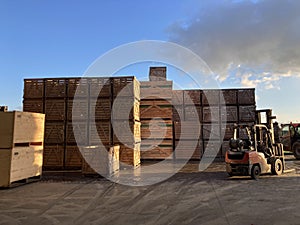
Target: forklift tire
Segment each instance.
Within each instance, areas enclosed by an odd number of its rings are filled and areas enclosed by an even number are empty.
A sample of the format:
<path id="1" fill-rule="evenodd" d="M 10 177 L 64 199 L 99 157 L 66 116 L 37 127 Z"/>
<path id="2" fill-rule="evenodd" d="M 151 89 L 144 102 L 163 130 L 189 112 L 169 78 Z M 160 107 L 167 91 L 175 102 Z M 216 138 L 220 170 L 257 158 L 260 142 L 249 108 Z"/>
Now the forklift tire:
<path id="1" fill-rule="evenodd" d="M 253 165 L 251 171 L 251 177 L 256 180 L 259 178 L 261 171 L 259 165 Z"/>
<path id="2" fill-rule="evenodd" d="M 272 162 L 271 167 L 271 171 L 273 175 L 281 175 L 283 171 L 283 164 L 281 160 L 280 159 L 276 159 L 276 160 Z"/>
<path id="3" fill-rule="evenodd" d="M 295 142 L 292 147 L 293 153 L 296 159 L 300 159 L 300 142 Z"/>

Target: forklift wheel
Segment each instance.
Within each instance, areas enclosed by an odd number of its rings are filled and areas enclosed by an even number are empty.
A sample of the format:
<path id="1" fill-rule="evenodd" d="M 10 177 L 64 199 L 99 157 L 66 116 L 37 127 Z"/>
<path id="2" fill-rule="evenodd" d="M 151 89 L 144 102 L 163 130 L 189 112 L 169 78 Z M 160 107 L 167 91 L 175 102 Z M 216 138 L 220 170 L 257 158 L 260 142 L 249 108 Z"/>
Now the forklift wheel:
<path id="1" fill-rule="evenodd" d="M 276 159 L 276 160 L 272 162 L 271 169 L 272 174 L 275 175 L 281 175 L 283 171 L 283 164 L 281 160 L 280 159 Z"/>
<path id="2" fill-rule="evenodd" d="M 259 178 L 261 171 L 259 166 L 257 165 L 253 165 L 251 172 L 251 176 L 252 178 L 257 180 Z"/>

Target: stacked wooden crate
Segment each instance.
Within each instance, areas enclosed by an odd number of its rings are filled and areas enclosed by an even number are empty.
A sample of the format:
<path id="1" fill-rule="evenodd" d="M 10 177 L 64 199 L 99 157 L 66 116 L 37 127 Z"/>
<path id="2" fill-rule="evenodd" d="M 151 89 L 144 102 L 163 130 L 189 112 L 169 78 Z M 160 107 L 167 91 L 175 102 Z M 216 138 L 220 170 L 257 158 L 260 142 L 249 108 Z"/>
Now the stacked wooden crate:
<path id="1" fill-rule="evenodd" d="M 255 122 L 255 112 L 256 108 L 255 103 L 255 94 L 254 89 L 211 89 L 207 90 L 173 90 L 173 111 L 174 131 L 176 151 L 175 152 L 176 158 L 180 159 L 181 158 L 185 159 L 188 157 L 186 151 L 189 144 L 193 145 L 194 153 L 190 159 L 200 159 L 205 151 L 207 157 L 213 157 L 217 154 L 217 157 L 223 157 L 229 146 L 229 141 L 233 136 L 233 126 L 235 123 L 240 124 L 250 124 Z M 195 123 L 188 121 L 195 121 L 195 116 L 199 116 L 199 120 L 201 124 L 200 128 L 199 141 L 197 145 L 195 143 L 196 139 L 191 139 L 190 137 L 197 132 Z M 182 126 L 190 127 L 191 133 L 182 134 Z M 187 140 L 187 144 L 182 145 L 177 148 L 179 141 L 184 144 Z"/>
<path id="2" fill-rule="evenodd" d="M 149 77 L 150 81 L 145 81 L 141 82 L 141 101 L 140 108 L 141 130 L 141 159 L 164 159 L 172 157 L 173 149 L 173 133 L 172 110 L 172 81 L 166 81 L 166 67 L 151 67 L 150 70 Z"/>
<path id="3" fill-rule="evenodd" d="M 6 187 L 11 186 L 14 182 L 35 177 L 40 176 L 42 172 L 43 155 L 44 125 L 45 115 L 43 114 L 24 112 L 19 112 L 16 111 L 12 112 L 0 112 L 0 120 L 1 124 L 0 129 L 0 187 Z"/>
<path id="4" fill-rule="evenodd" d="M 95 149 L 88 146 L 104 145 L 107 150 L 120 141 L 114 139 L 112 108 L 114 100 L 120 91 L 125 87 L 133 90 L 123 92 L 122 100 L 123 105 L 134 105 L 135 118 L 127 118 L 127 121 L 131 120 L 129 126 L 134 127 L 138 127 L 138 121 L 139 100 L 139 82 L 133 77 L 90 77 L 86 78 L 66 78 L 44 79 L 24 79 L 24 91 L 23 110 L 30 112 L 40 112 L 46 114 L 45 136 L 44 169 L 81 169 L 84 161 L 78 146 L 86 146 L 86 149 Z M 122 159 L 135 165 L 139 162 L 138 152 L 135 156 L 136 160 L 129 159 L 129 155 L 126 157 L 122 157 L 122 151 L 125 145 L 122 145 L 120 150 Z M 118 124 L 124 124 L 125 118 L 116 118 Z M 73 134 L 76 129 L 77 135 Z M 123 109 L 118 109 L 120 113 Z"/>
<path id="5" fill-rule="evenodd" d="M 113 78 L 113 104 L 111 116 L 112 116 L 112 128 L 113 134 L 112 139 L 114 145 L 120 145 L 120 162 L 122 162 L 121 166 L 132 166 L 135 168 L 140 165 L 140 151 L 141 139 L 140 106 L 140 84 L 138 80 L 134 77 L 123 77 L 119 78 Z"/>
<path id="6" fill-rule="evenodd" d="M 189 159 L 187 158 L 195 159 L 199 159 L 202 154 L 201 124 L 202 120 L 201 94 L 201 90 L 174 90 L 172 99 L 173 107 L 174 138 L 175 155 L 176 159 Z"/>

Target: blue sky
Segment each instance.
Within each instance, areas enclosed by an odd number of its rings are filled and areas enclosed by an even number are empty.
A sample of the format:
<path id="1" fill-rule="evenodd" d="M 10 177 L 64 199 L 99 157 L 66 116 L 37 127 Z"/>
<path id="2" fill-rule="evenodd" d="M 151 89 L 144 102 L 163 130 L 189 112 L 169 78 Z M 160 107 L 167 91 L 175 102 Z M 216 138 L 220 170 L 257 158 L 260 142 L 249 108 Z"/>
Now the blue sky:
<path id="1" fill-rule="evenodd" d="M 1 0 L 0 5 L 0 77 L 2 85 L 0 91 L 0 105 L 8 105 L 10 110 L 21 109 L 23 90 L 23 78 L 81 76 L 91 63 L 100 56 L 111 49 L 126 43 L 143 40 L 158 40 L 175 42 L 190 49 L 199 55 L 210 67 L 219 78 L 220 86 L 224 88 L 239 87 L 256 87 L 257 103 L 258 108 L 272 108 L 277 115 L 279 122 L 300 121 L 298 97 L 300 58 L 300 26 L 299 1 L 223 1 L 205 0 L 125 1 L 118 0 L 106 1 L 102 0 L 76 1 L 40 1 L 36 0 L 18 1 Z M 149 63 L 124 68 L 120 73 L 130 73 L 139 77 L 147 76 Z M 169 68 L 169 79 L 180 80 L 179 72 L 173 68 Z M 186 81 L 186 88 L 194 87 Z"/>

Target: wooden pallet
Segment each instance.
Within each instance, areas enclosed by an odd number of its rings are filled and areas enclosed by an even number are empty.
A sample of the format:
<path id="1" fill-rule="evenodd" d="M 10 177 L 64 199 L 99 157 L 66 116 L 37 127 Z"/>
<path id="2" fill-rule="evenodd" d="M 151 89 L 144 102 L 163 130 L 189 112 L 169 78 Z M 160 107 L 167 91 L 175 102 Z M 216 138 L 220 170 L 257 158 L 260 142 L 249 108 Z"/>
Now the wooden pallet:
<path id="1" fill-rule="evenodd" d="M 242 122 L 251 122 L 255 121 L 255 116 L 256 106 L 252 105 L 248 106 L 240 106 L 239 109 L 239 121 Z"/>
<path id="2" fill-rule="evenodd" d="M 53 145 L 45 144 L 44 148 L 43 161 L 43 170 L 56 169 L 63 169 L 64 161 L 64 146 L 62 145 Z"/>
<path id="3" fill-rule="evenodd" d="M 203 149 L 202 142 L 203 141 L 193 140 L 176 140 L 175 143 L 175 151 L 174 151 L 176 160 L 177 159 L 192 159 L 199 160 L 201 157 Z"/>
<path id="4" fill-rule="evenodd" d="M 172 93 L 172 105 L 182 105 L 184 104 L 183 99 L 183 92 L 185 91 L 181 90 L 173 90 Z"/>
<path id="5" fill-rule="evenodd" d="M 172 119 L 173 108 L 170 102 L 165 100 L 142 100 L 140 104 L 140 119 L 151 119 L 156 117 L 161 118 Z"/>
<path id="6" fill-rule="evenodd" d="M 221 97 L 221 101 L 223 100 L 225 101 L 220 103 L 223 105 L 223 104 L 228 105 L 237 105 L 238 101 L 237 103 L 237 93 L 238 93 L 237 89 L 222 89 L 220 94 L 224 96 L 220 96 L 224 98 L 222 99 Z"/>
<path id="7" fill-rule="evenodd" d="M 73 99 L 76 94 L 76 98 L 85 98 L 89 96 L 89 79 L 85 78 L 69 78 L 68 81 L 68 97 Z"/>
<path id="8" fill-rule="evenodd" d="M 110 120 L 111 118 L 111 100 L 108 98 L 99 98 L 95 99 L 90 99 L 90 119 L 99 120 Z"/>
<path id="9" fill-rule="evenodd" d="M 23 110 L 24 112 L 28 112 L 43 113 L 44 111 L 43 107 L 44 103 L 43 99 L 27 99 L 27 98 L 23 100 Z"/>
<path id="10" fill-rule="evenodd" d="M 75 121 L 67 123 L 66 129 L 67 128 L 66 132 L 66 136 L 65 140 L 67 144 L 73 144 L 87 145 L 88 143 L 88 122 L 86 121 L 80 122 L 82 121 Z M 74 128 L 76 133 L 76 139 L 74 133 L 74 132 Z"/>
<path id="11" fill-rule="evenodd" d="M 201 133 L 201 129 L 202 129 L 201 125 L 199 122 L 198 124 L 193 121 L 182 121 L 180 122 L 174 122 L 174 133 L 175 139 L 193 140 L 197 140 L 201 138 L 202 137 Z"/>
<path id="12" fill-rule="evenodd" d="M 202 91 L 198 89 L 199 90 L 184 90 L 184 104 L 187 105 L 201 105 L 201 97 Z"/>
<path id="13" fill-rule="evenodd" d="M 89 125 L 89 144 L 92 145 L 98 145 L 100 141 L 104 144 L 108 144 L 112 143 L 111 126 L 111 122 L 109 121 L 96 121 L 94 124 L 94 121 L 91 121 Z"/>
<path id="14" fill-rule="evenodd" d="M 130 97 L 128 98 L 124 97 L 126 98 L 119 98 L 113 102 L 112 111 L 111 115 L 114 120 L 134 120 L 139 121 L 140 119 L 140 104 L 139 100 Z"/>
<path id="15" fill-rule="evenodd" d="M 239 120 L 238 115 L 238 107 L 236 106 L 222 106 L 221 109 L 220 114 L 221 112 L 221 119 L 224 123 L 225 121 L 228 122 L 234 122 L 238 123 Z"/>
<path id="16" fill-rule="evenodd" d="M 140 162 L 141 156 L 141 143 L 134 143 L 130 145 L 120 145 L 120 165 L 121 167 L 132 166 L 133 168 L 137 168 L 140 165 L 141 161 Z"/>
<path id="17" fill-rule="evenodd" d="M 163 140 L 155 139 L 153 140 L 149 139 L 145 139 L 147 140 L 142 140 L 141 145 L 141 159 L 173 159 L 173 154 L 172 156 L 173 150 L 173 140 Z"/>
<path id="18" fill-rule="evenodd" d="M 219 139 L 220 137 L 220 125 L 218 124 L 204 124 L 202 125 L 203 133 L 203 139 L 207 140 L 212 139 Z"/>
<path id="19" fill-rule="evenodd" d="M 102 98 L 110 97 L 112 93 L 111 82 L 111 78 L 97 77 L 99 78 L 89 78 L 90 96 L 92 98 L 93 98 L 104 97 Z"/>
<path id="20" fill-rule="evenodd" d="M 64 161 L 65 161 L 64 165 L 65 169 L 81 169 L 82 167 L 82 161 L 83 159 L 80 151 L 77 145 L 67 145 L 66 148 L 65 157 Z"/>
<path id="21" fill-rule="evenodd" d="M 206 89 L 208 90 L 203 90 L 202 95 L 202 105 L 208 106 L 209 105 L 219 105 L 220 103 L 220 90 L 216 89 L 217 90 L 213 89 Z"/>
<path id="22" fill-rule="evenodd" d="M 217 122 L 220 120 L 219 115 L 220 111 L 219 106 L 204 106 L 202 110 L 203 120 L 204 123 Z"/>

